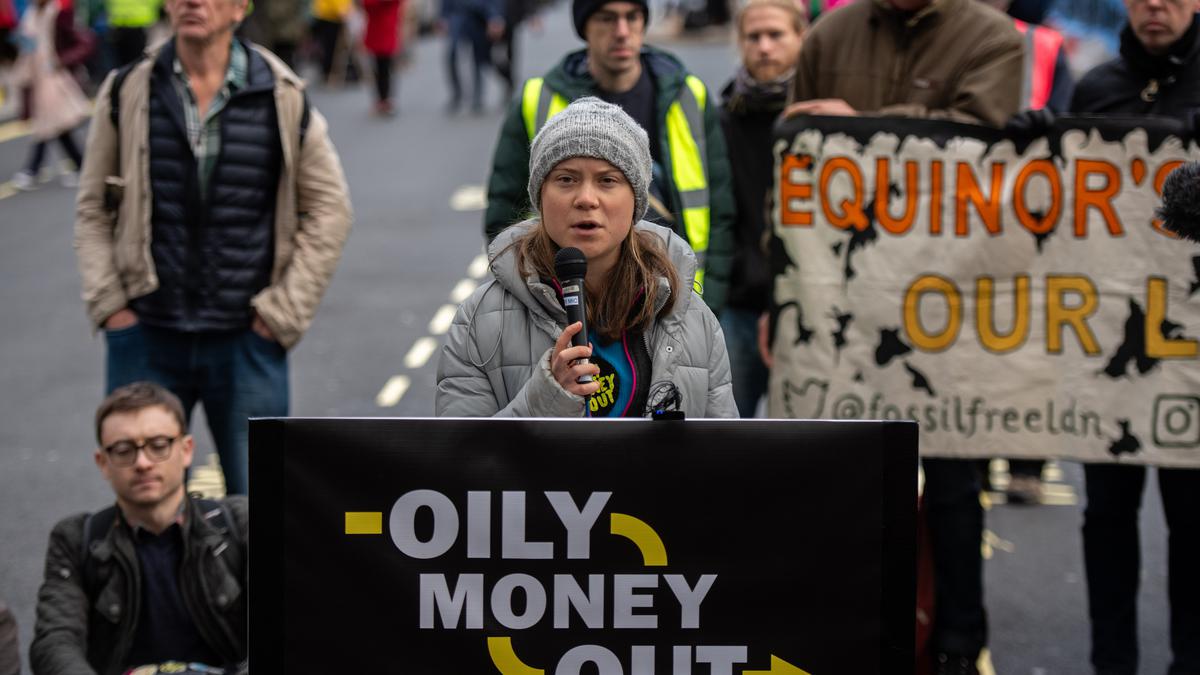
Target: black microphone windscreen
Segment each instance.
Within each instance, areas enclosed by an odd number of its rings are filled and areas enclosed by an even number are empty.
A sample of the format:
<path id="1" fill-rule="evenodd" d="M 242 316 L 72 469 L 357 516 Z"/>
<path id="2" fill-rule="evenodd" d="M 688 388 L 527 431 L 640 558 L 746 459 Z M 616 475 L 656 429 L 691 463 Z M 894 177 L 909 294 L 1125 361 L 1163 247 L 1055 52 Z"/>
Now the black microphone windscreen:
<path id="1" fill-rule="evenodd" d="M 559 250 L 555 256 L 555 273 L 558 280 L 569 279 L 581 279 L 586 277 L 587 261 L 582 251 L 574 247 L 567 247 Z"/>
<path id="2" fill-rule="evenodd" d="M 1164 224 L 1164 228 L 1194 242 L 1200 242 L 1200 162 L 1193 161 L 1184 164 L 1170 173 L 1164 183 L 1162 193 L 1162 204 L 1156 213 Z"/>

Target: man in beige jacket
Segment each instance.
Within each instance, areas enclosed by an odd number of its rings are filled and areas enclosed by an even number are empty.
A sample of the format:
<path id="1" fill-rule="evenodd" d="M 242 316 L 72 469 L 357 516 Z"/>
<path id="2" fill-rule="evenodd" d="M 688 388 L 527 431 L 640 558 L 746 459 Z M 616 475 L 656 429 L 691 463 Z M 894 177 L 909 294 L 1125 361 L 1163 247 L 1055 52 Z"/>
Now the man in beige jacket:
<path id="1" fill-rule="evenodd" d="M 245 15 L 247 0 L 167 0 L 174 37 L 106 80 L 97 97 L 78 194 L 75 242 L 89 317 L 107 340 L 107 391 L 136 380 L 157 381 L 179 396 L 189 414 L 197 401 L 204 405 L 230 493 L 247 493 L 247 417 L 288 414 L 287 352 L 304 334 L 336 267 L 352 218 L 345 178 L 322 115 L 308 105 L 302 81 L 273 54 L 234 38 L 233 31 Z"/>
<path id="2" fill-rule="evenodd" d="M 975 0 L 861 0 L 824 15 L 807 34 L 792 87 L 791 102 L 784 114 L 843 115 L 870 115 L 938 119 L 1001 127 L 1020 109 L 1024 54 L 1022 38 L 1007 16 Z M 926 458 L 924 504 L 935 565 L 935 608 L 931 647 L 935 673 L 976 674 L 976 660 L 986 642 L 987 622 L 984 606 L 981 549 L 983 514 L 978 495 L 982 485 L 976 460 Z"/>

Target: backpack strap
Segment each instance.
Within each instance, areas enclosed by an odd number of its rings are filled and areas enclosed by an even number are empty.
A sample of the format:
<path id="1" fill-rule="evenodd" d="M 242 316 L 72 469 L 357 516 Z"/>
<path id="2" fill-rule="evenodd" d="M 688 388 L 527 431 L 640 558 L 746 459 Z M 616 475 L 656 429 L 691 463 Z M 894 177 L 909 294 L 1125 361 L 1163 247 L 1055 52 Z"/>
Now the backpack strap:
<path id="1" fill-rule="evenodd" d="M 303 94 L 303 111 L 299 128 L 299 141 L 301 146 L 303 146 L 304 140 L 310 122 L 311 112 L 310 102 L 306 90 Z"/>
<path id="2" fill-rule="evenodd" d="M 83 562 L 82 573 L 85 593 L 91 598 L 97 582 L 95 562 L 90 552 L 94 543 L 105 537 L 112 528 L 116 519 L 117 507 L 114 505 L 93 513 L 89 513 L 84 520 L 80 558 Z"/>
<path id="3" fill-rule="evenodd" d="M 146 57 L 144 53 L 132 62 L 122 67 L 116 71 L 110 91 L 110 120 L 113 126 L 114 130 L 119 130 L 120 94 L 123 84 L 125 80 L 133 69 Z"/>

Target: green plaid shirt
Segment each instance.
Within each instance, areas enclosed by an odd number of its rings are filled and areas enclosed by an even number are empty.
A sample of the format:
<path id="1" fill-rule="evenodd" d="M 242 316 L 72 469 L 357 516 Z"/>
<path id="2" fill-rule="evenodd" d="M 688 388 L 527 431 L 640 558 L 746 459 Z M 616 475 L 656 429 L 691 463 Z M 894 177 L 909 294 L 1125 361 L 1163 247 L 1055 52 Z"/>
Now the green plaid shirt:
<path id="1" fill-rule="evenodd" d="M 196 97 L 192 91 L 188 77 L 177 56 L 173 62 L 173 83 L 184 108 L 188 140 L 197 161 L 198 175 L 201 198 L 206 200 L 208 182 L 220 152 L 220 114 L 234 93 L 247 85 L 248 57 L 244 47 L 235 39 L 231 46 L 230 58 L 223 85 L 211 102 L 205 114 L 201 117 Z"/>

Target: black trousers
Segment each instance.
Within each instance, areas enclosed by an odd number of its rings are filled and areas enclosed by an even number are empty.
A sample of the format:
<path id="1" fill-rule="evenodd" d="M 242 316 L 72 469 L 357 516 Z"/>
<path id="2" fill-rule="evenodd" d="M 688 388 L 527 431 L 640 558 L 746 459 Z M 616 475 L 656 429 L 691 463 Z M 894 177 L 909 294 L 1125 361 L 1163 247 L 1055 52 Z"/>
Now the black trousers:
<path id="1" fill-rule="evenodd" d="M 318 47 L 322 80 L 328 81 L 332 74 L 339 36 L 342 29 L 342 24 L 314 18 L 311 25 L 311 34 Z"/>
<path id="2" fill-rule="evenodd" d="M 1136 674 L 1138 658 L 1137 629 L 1137 597 L 1141 572 L 1140 555 L 1139 515 L 1146 474 L 1145 466 L 1089 464 L 1084 466 L 1087 498 L 1083 528 L 1084 561 L 1087 576 L 1092 645 L 1091 660 L 1098 673 Z M 1200 675 L 1200 469 L 1158 469 L 1159 485 L 1168 531 L 1168 585 L 1171 643 L 1174 658 L 1169 675 Z"/>
<path id="3" fill-rule="evenodd" d="M 983 601 L 983 564 L 981 550 L 984 516 L 979 494 L 982 488 L 980 461 L 973 459 L 923 458 L 925 478 L 923 502 L 934 560 L 935 588 L 935 617 L 932 636 L 932 651 L 963 655 L 974 660 L 987 642 L 987 619 Z"/>
<path id="4" fill-rule="evenodd" d="M 108 39 L 113 52 L 113 56 L 115 60 L 115 67 L 119 68 L 139 58 L 146 47 L 147 36 L 145 28 L 112 27 L 107 31 Z"/>
<path id="5" fill-rule="evenodd" d="M 393 57 L 389 55 L 374 55 L 375 77 L 375 84 L 378 101 L 390 101 L 392 88 L 392 67 Z"/>
<path id="6" fill-rule="evenodd" d="M 57 138 L 64 153 L 75 165 L 75 171 L 81 170 L 82 162 L 82 155 L 72 136 L 70 131 L 66 131 Z M 31 146 L 29 158 L 25 170 L 29 174 L 36 176 L 40 170 L 49 141 L 37 141 Z"/>

